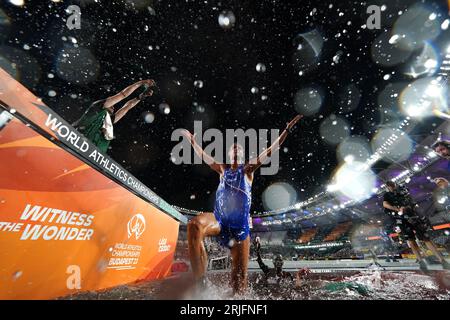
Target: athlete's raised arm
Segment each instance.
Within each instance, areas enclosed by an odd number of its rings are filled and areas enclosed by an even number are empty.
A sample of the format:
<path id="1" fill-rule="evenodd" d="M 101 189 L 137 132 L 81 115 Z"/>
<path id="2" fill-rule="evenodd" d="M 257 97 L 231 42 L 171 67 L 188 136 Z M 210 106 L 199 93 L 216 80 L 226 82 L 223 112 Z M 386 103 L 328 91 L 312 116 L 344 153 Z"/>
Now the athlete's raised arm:
<path id="1" fill-rule="evenodd" d="M 275 140 L 273 144 L 259 155 L 256 159 L 252 159 L 246 164 L 245 169 L 245 173 L 252 173 L 258 169 L 271 155 L 272 153 L 277 151 L 285 140 L 288 134 L 295 125 L 304 115 L 297 115 L 287 124 L 286 128 L 279 137 Z"/>
<path id="2" fill-rule="evenodd" d="M 215 161 L 215 159 L 208 154 L 200 147 L 195 140 L 195 135 L 191 134 L 188 130 L 184 130 L 183 129 L 182 134 L 188 139 L 197 155 L 201 158 L 202 158 L 204 162 L 210 166 L 210 168 L 220 174 L 223 174 L 225 167 L 223 164 L 220 164 Z"/>

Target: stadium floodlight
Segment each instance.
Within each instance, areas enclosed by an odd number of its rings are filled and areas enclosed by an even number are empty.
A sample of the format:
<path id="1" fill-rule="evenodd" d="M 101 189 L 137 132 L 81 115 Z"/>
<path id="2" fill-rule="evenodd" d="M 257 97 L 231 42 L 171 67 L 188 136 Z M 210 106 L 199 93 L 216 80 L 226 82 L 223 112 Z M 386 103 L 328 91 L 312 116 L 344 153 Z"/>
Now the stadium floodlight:
<path id="1" fill-rule="evenodd" d="M 329 184 L 327 187 L 327 191 L 330 192 L 334 192 L 338 190 L 338 185 L 334 184 Z"/>
<path id="2" fill-rule="evenodd" d="M 430 151 L 428 154 L 428 157 L 432 159 L 433 158 L 437 157 L 437 155 L 434 151 Z"/>
<path id="3" fill-rule="evenodd" d="M 418 117 L 422 115 L 423 113 L 423 108 L 415 104 L 409 104 L 405 109 L 406 112 L 409 116 L 414 117 Z"/>
<path id="4" fill-rule="evenodd" d="M 429 97 L 438 97 L 442 95 L 442 88 L 438 85 L 433 83 L 429 85 L 428 86 L 425 92 Z"/>
<path id="5" fill-rule="evenodd" d="M 354 160 L 355 159 L 353 155 L 350 154 L 348 155 L 344 158 L 344 161 L 350 164 L 352 164 Z"/>

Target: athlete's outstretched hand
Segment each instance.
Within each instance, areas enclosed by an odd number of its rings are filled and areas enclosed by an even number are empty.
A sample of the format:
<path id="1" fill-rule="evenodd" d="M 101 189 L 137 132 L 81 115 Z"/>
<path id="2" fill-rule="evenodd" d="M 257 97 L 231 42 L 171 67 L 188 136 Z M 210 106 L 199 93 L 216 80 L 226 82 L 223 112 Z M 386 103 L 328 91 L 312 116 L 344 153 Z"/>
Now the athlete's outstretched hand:
<path id="1" fill-rule="evenodd" d="M 288 134 L 295 125 L 304 115 L 297 115 L 287 124 L 286 128 L 278 138 L 274 141 L 270 147 L 265 150 L 255 159 L 251 159 L 246 166 L 245 170 L 247 174 L 251 174 L 257 170 L 272 154 L 273 151 L 277 151 L 284 142 Z"/>
<path id="2" fill-rule="evenodd" d="M 255 247 L 256 252 L 260 252 L 261 246 L 260 239 L 261 238 L 257 237 L 255 239 L 255 245 L 256 249 Z"/>
<path id="3" fill-rule="evenodd" d="M 287 124 L 286 129 L 289 131 L 293 128 L 298 121 L 304 116 L 302 115 L 298 115 L 295 117 Z"/>
<path id="4" fill-rule="evenodd" d="M 181 135 L 182 133 L 184 137 L 185 136 L 192 144 L 195 140 L 195 134 L 193 134 L 189 131 L 185 129 L 181 131 Z"/>

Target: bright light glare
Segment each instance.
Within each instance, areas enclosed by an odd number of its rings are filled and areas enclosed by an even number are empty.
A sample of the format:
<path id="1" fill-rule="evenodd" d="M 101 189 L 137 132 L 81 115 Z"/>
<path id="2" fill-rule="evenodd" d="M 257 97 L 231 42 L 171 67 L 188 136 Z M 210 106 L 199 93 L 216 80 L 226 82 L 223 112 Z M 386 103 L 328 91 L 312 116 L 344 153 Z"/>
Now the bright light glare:
<path id="1" fill-rule="evenodd" d="M 428 154 L 429 159 L 430 158 L 434 158 L 438 156 L 437 155 L 434 151 L 430 151 Z"/>
<path id="2" fill-rule="evenodd" d="M 344 159 L 345 162 L 349 164 L 353 163 L 354 159 L 354 156 L 352 155 L 347 155 Z"/>
<path id="3" fill-rule="evenodd" d="M 437 65 L 437 61 L 433 59 L 428 59 L 424 64 L 424 65 L 427 69 L 431 69 L 436 67 Z"/>
<path id="4" fill-rule="evenodd" d="M 406 112 L 409 116 L 414 117 L 419 117 L 423 112 L 423 108 L 417 105 L 408 105 L 405 109 Z"/>
<path id="5" fill-rule="evenodd" d="M 17 6 L 23 6 L 24 4 L 24 0 L 9 0 L 10 3 Z"/>
<path id="6" fill-rule="evenodd" d="M 330 184 L 327 189 L 335 190 L 354 201 L 361 201 L 369 198 L 375 192 L 373 192 L 376 187 L 376 175 L 361 162 L 353 161 L 351 164 L 346 162 L 338 169 L 333 178 L 334 184 Z"/>
<path id="7" fill-rule="evenodd" d="M 438 85 L 434 84 L 430 84 L 427 88 L 425 92 L 425 94 L 431 97 L 439 97 L 442 93 L 442 87 L 441 87 Z"/>

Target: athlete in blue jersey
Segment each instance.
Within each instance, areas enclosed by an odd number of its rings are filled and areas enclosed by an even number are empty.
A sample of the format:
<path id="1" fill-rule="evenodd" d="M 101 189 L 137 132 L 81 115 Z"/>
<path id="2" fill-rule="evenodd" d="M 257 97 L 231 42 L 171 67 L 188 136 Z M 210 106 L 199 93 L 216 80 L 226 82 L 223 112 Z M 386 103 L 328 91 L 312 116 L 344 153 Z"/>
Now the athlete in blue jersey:
<path id="1" fill-rule="evenodd" d="M 275 142 L 255 159 L 253 159 L 247 163 L 244 162 L 244 150 L 239 144 L 233 144 L 228 153 L 230 165 L 218 163 L 197 144 L 194 135 L 187 131 L 183 133 L 189 140 L 197 154 L 215 171 L 220 175 L 220 182 L 216 194 L 214 213 L 203 213 L 190 220 L 188 224 L 188 242 L 191 265 L 196 280 L 203 280 L 206 271 L 208 260 L 203 241 L 205 237 L 216 236 L 220 237 L 222 244 L 230 248 L 232 259 L 231 281 L 234 293 L 242 293 L 247 287 L 247 269 L 249 257 L 250 240 L 249 233 L 251 198 L 251 188 L 255 171 L 275 152 L 284 141 L 290 131 L 302 116 L 298 115 L 288 123 L 286 128 Z"/>

